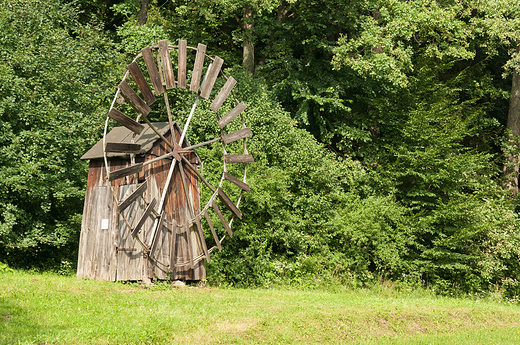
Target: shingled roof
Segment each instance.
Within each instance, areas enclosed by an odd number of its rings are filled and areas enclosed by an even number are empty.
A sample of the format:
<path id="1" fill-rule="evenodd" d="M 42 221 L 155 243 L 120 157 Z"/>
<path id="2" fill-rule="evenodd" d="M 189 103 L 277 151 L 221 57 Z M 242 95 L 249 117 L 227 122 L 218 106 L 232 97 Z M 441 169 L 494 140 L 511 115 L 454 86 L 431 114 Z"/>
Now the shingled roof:
<path id="1" fill-rule="evenodd" d="M 134 137 L 134 133 L 127 128 L 122 126 L 120 127 L 116 127 L 109 132 L 106 136 L 106 142 L 121 143 L 131 143 L 133 138 L 135 144 L 141 144 L 141 149 L 138 154 L 143 154 L 152 149 L 154 143 L 161 138 L 148 126 L 145 124 L 145 129 L 138 135 Z M 103 157 L 103 140 L 101 139 L 88 151 L 80 158 L 83 160 L 99 159 Z M 157 122 L 152 124 L 163 137 L 169 130 L 169 126 L 168 122 Z M 107 153 L 107 157 L 128 157 L 129 153 L 115 153 L 111 152 Z M 189 146 L 189 144 L 185 138 L 183 146 Z M 174 126 L 180 131 L 178 124 L 174 121 Z"/>

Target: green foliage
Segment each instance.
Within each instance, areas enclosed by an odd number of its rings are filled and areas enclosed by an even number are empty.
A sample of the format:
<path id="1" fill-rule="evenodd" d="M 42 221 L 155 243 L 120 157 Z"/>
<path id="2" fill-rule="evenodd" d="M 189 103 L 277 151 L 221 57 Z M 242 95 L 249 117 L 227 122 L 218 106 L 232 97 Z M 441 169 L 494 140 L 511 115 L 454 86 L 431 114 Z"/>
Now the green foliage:
<path id="1" fill-rule="evenodd" d="M 7 262 L 18 265 L 50 265 L 60 261 L 60 257 L 66 255 L 71 261 L 77 244 L 80 226 L 87 164 L 78 159 L 93 143 L 99 135 L 103 121 L 101 114 L 106 110 L 111 92 L 108 86 L 115 66 L 112 62 L 117 55 L 111 43 L 104 38 L 98 27 L 78 24 L 76 9 L 56 1 L 18 0 L 1 3 L 0 8 L 1 48 L 0 65 L 0 119 L 0 254 Z"/>
<path id="2" fill-rule="evenodd" d="M 241 87 L 239 94 L 248 103 L 247 122 L 254 130 L 254 137 L 248 143 L 248 150 L 255 156 L 255 162 L 248 170 L 248 183 L 251 187 L 251 192 L 245 195 L 243 207 L 244 218 L 235 224 L 235 236 L 226 241 L 226 247 L 210 264 L 210 283 L 225 282 L 237 285 L 268 285 L 280 283 L 315 284 L 326 277 L 348 280 L 355 276 L 361 279 L 370 271 L 387 272 L 396 276 L 403 270 L 404 263 L 400 261 L 407 253 L 407 246 L 413 242 L 407 231 L 404 215 L 406 210 L 399 206 L 390 198 L 373 196 L 362 200 L 357 191 L 366 174 L 359 164 L 349 159 L 341 159 L 328 152 L 307 132 L 294 126 L 294 121 L 275 103 L 271 101 L 265 84 L 258 78 L 251 79 L 234 71 L 233 76 L 238 79 Z"/>

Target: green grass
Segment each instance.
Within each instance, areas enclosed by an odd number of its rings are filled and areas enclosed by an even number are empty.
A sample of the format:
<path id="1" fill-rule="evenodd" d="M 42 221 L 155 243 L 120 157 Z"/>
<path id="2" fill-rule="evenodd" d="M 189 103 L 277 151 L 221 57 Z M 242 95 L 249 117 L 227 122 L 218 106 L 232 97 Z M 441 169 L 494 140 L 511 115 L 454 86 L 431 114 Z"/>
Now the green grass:
<path id="1" fill-rule="evenodd" d="M 128 284 L 78 280 L 74 277 L 16 271 L 11 273 L 0 272 L 0 344 L 128 344 L 235 343 L 239 344 L 256 343 L 277 344 L 300 343 L 407 344 L 520 344 L 520 307 L 486 300 L 456 299 L 437 297 L 424 291 L 400 292 L 390 286 L 382 286 L 369 290 L 351 290 L 339 288 L 335 291 L 306 291 L 288 288 L 265 289 L 171 288 L 164 283 L 151 288 L 144 288 L 136 284 Z"/>

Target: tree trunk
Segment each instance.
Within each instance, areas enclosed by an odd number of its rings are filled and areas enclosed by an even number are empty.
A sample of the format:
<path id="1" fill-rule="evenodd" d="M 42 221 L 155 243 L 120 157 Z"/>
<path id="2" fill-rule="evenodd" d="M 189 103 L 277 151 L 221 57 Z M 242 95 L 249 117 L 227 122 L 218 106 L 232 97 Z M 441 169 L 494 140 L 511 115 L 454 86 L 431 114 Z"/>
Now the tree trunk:
<path id="1" fill-rule="evenodd" d="M 138 25 L 141 26 L 146 24 L 147 20 L 147 16 L 149 5 L 149 0 L 141 0 L 141 8 L 138 17 Z"/>
<path id="2" fill-rule="evenodd" d="M 503 169 L 505 180 L 505 186 L 512 190 L 514 196 L 518 195 L 519 187 L 518 183 L 519 175 L 520 149 L 520 75 L 517 70 L 513 74 L 510 103 L 506 128 L 507 143 L 507 147 L 504 152 L 505 156 L 505 163 Z M 520 44 L 517 47 L 517 52 L 520 52 Z"/>
<path id="3" fill-rule="evenodd" d="M 242 27 L 244 31 L 243 61 L 243 66 L 245 70 L 254 75 L 255 68 L 254 55 L 254 46 L 252 40 L 252 33 L 253 25 L 252 21 L 253 17 L 253 11 L 251 7 L 246 5 L 244 8 L 244 21 Z"/>

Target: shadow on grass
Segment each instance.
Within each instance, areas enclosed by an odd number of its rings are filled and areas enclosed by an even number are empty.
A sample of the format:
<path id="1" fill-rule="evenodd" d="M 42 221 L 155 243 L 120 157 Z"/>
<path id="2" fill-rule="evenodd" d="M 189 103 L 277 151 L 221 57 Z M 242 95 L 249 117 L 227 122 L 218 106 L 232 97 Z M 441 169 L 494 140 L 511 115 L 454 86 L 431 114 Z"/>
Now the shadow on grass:
<path id="1" fill-rule="evenodd" d="M 43 329 L 36 321 L 35 317 L 31 315 L 29 310 L 6 298 L 0 298 L 0 344 L 22 344 L 26 343 L 33 344 L 46 344 L 41 339 L 48 330 Z"/>

